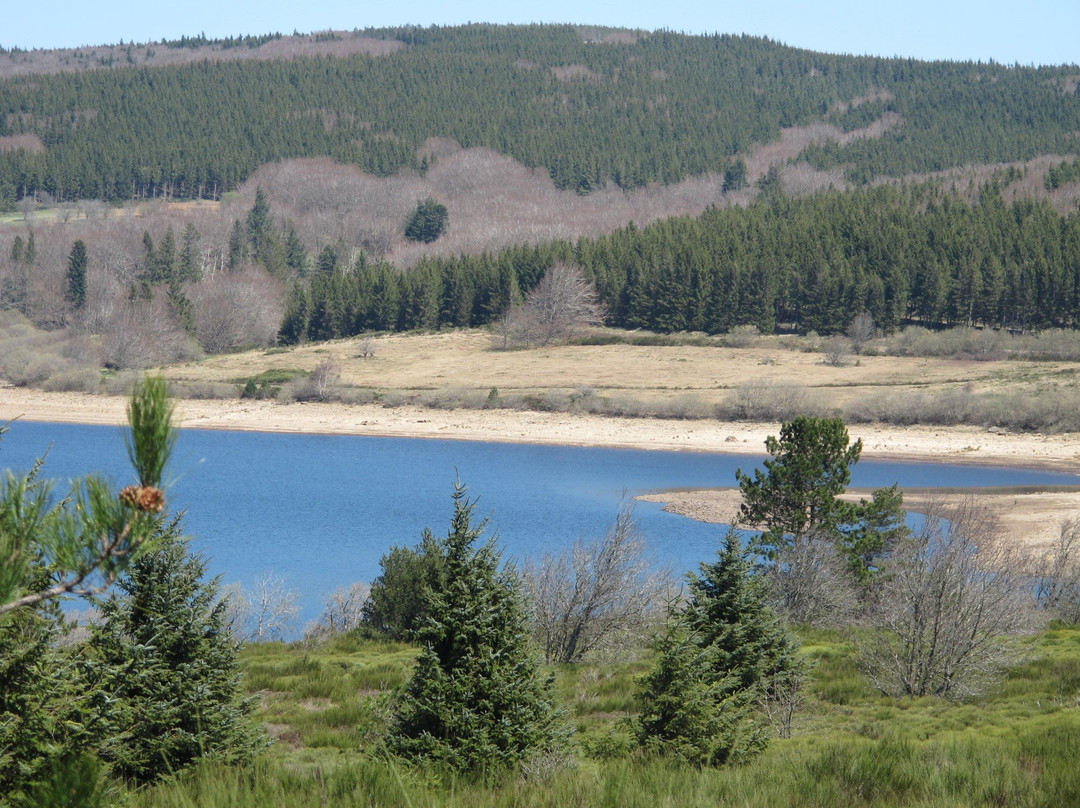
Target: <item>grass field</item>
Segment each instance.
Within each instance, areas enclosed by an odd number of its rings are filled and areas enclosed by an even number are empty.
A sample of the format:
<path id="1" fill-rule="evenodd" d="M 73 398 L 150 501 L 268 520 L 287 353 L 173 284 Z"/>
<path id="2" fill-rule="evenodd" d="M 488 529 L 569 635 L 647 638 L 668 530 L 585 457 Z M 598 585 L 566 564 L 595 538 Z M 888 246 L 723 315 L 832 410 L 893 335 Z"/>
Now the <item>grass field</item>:
<path id="1" fill-rule="evenodd" d="M 406 678 L 414 652 L 409 646 L 342 637 L 321 648 L 256 645 L 244 650 L 247 688 L 260 698 L 259 716 L 276 740 L 251 770 L 240 771 L 207 764 L 164 785 L 119 799 L 132 806 L 437 806 L 936 806 L 1063 806 L 1080 804 L 1080 629 L 1057 627 L 1036 637 L 1025 662 L 1009 671 L 997 688 L 981 699 L 957 703 L 931 699 L 894 700 L 877 694 L 855 667 L 852 644 L 835 632 L 803 632 L 804 652 L 815 664 L 805 700 L 796 716 L 791 739 L 774 738 L 764 755 L 744 767 L 700 770 L 632 753 L 623 721 L 634 712 L 634 678 L 649 662 L 568 666 L 555 669 L 561 699 L 577 729 L 576 750 L 564 759 L 536 761 L 527 773 L 480 782 L 450 779 L 388 761 L 377 753 L 378 737 L 386 717 L 386 693 Z"/>
<path id="2" fill-rule="evenodd" d="M 1080 368 L 1074 361 L 1047 361 L 880 355 L 851 356 L 838 365 L 830 365 L 811 340 L 780 337 L 757 337 L 749 347 L 727 347 L 721 339 L 672 338 L 655 345 L 620 342 L 598 345 L 565 345 L 529 350 L 497 350 L 497 338 L 483 330 L 385 336 L 372 339 L 373 355 L 362 357 L 361 340 L 342 340 L 290 348 L 222 355 L 164 369 L 171 381 L 239 384 L 266 371 L 311 370 L 328 359 L 340 366 L 342 386 L 379 394 L 426 396 L 453 394 L 462 400 L 485 401 L 494 386 L 500 395 L 533 396 L 556 392 L 640 402 L 647 407 L 680 398 L 703 413 L 753 384 L 763 389 L 798 387 L 822 409 L 846 408 L 859 401 L 914 392 L 941 394 L 950 392 L 1048 394 L 1074 388 Z"/>

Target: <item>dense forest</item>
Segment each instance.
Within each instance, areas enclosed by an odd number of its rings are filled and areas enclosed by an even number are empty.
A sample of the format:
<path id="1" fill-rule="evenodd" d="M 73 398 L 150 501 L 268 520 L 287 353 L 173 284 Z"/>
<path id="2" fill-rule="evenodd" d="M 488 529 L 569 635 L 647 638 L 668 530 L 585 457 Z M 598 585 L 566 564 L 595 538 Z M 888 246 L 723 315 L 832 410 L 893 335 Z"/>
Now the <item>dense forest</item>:
<path id="1" fill-rule="evenodd" d="M 1080 104 L 1075 67 L 1044 68 L 825 55 L 746 36 L 689 36 L 666 32 L 598 32 L 594 39 L 572 26 L 469 26 L 454 28 L 416 28 L 355 32 L 357 37 L 390 39 L 399 46 L 383 55 L 326 56 L 236 62 L 207 60 L 179 66 L 122 68 L 18 77 L 0 81 L 0 209 L 14 209 L 20 198 L 45 193 L 58 201 L 81 199 L 123 200 L 156 196 L 214 198 L 236 187 L 262 164 L 285 158 L 326 156 L 379 175 L 430 165 L 422 146 L 430 138 L 454 138 L 462 147 L 485 146 L 550 174 L 557 187 L 589 192 L 611 181 L 624 189 L 727 170 L 754 145 L 776 141 L 784 128 L 825 121 L 848 133 L 878 123 L 880 134 L 809 147 L 802 158 L 819 168 L 841 166 L 856 183 L 964 165 L 1026 160 L 1041 154 L 1071 155 L 1080 151 Z M 194 40 L 163 43 L 161 48 L 187 48 Z M 275 37 L 244 42 L 251 49 Z"/>
<path id="2" fill-rule="evenodd" d="M 859 313 L 867 310 L 878 324 L 890 331 L 909 321 L 931 326 L 980 325 L 1021 330 L 1071 326 L 1080 320 L 1080 215 L 1062 217 L 1046 204 L 1020 200 L 1007 205 L 994 185 L 987 186 L 977 204 L 925 185 L 826 193 L 794 200 L 778 194 L 749 206 L 710 210 L 700 217 L 668 219 L 640 229 L 632 225 L 599 239 L 512 248 L 496 254 L 423 261 L 403 273 L 389 265 L 361 259 L 351 267 L 339 268 L 332 250 L 325 251 L 310 282 L 293 285 L 280 338 L 290 342 L 348 336 L 372 330 L 401 330 L 489 324 L 537 283 L 547 268 L 559 261 L 580 265 L 595 283 L 610 325 L 659 331 L 725 332 L 738 325 L 751 325 L 768 334 L 779 328 L 826 333 L 842 332 Z"/>

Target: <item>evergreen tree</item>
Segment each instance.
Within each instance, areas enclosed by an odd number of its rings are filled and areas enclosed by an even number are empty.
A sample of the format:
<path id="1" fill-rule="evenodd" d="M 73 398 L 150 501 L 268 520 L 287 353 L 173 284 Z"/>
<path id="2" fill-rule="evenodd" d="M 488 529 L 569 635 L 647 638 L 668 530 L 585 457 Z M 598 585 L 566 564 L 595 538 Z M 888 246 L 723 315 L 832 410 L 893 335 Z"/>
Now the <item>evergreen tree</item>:
<path id="1" fill-rule="evenodd" d="M 767 742 L 767 728 L 758 706 L 793 690 L 798 683 L 804 667 L 797 653 L 799 647 L 787 632 L 782 620 L 768 604 L 765 582 L 754 572 L 735 530 L 730 530 L 716 562 L 702 565 L 700 577 L 691 575 L 689 603 L 675 617 L 656 645 L 660 656 L 655 667 L 638 682 L 642 709 L 635 726 L 639 743 L 647 749 L 676 756 L 698 765 L 716 765 L 743 760 L 763 750 Z"/>
<path id="2" fill-rule="evenodd" d="M 396 719 L 385 741 L 390 751 L 409 760 L 438 763 L 459 772 L 477 772 L 520 764 L 533 754 L 556 749 L 566 740 L 568 731 L 554 706 L 552 680 L 541 673 L 539 661 L 530 647 L 530 634 L 521 581 L 512 566 L 503 566 L 494 537 L 478 548 L 475 544 L 485 531 L 487 521 L 472 525 L 473 503 L 466 498 L 466 489 L 458 482 L 453 495 L 455 506 L 450 532 L 438 545 L 445 561 L 445 582 L 427 592 L 429 616 L 417 635 L 423 646 L 412 677 L 398 698 Z"/>
<path id="3" fill-rule="evenodd" d="M 747 176 L 747 167 L 745 162 L 741 157 L 735 161 L 725 170 L 722 188 L 724 193 L 740 190 L 748 185 Z"/>
<path id="4" fill-rule="evenodd" d="M 448 212 L 447 207 L 433 198 L 429 197 L 418 203 L 417 207 L 406 224 L 404 234 L 407 239 L 428 243 L 435 241 L 442 235 L 448 225 Z"/>
<path id="5" fill-rule="evenodd" d="M 248 254 L 248 247 L 243 227 L 239 219 L 235 219 L 230 234 L 228 242 L 228 268 L 231 270 L 239 269 L 246 262 Z"/>
<path id="6" fill-rule="evenodd" d="M 88 258 L 85 243 L 81 240 L 76 240 L 69 255 L 67 275 L 67 297 L 75 309 L 79 309 L 85 304 L 87 291 L 87 270 Z"/>
<path id="7" fill-rule="evenodd" d="M 179 280 L 183 282 L 194 282 L 200 279 L 202 272 L 202 264 L 200 254 L 200 234 L 193 223 L 187 222 L 181 240 L 181 247 L 179 259 Z"/>
<path id="8" fill-rule="evenodd" d="M 791 543 L 794 537 L 820 531 L 837 534 L 841 525 L 853 522 L 856 516 L 856 507 L 839 499 L 850 481 L 850 466 L 858 461 L 862 446 L 861 440 L 849 446 L 848 430 L 841 419 L 801 416 L 782 425 L 779 439 L 772 435 L 767 438 L 766 447 L 773 459 L 764 461 L 765 471 L 756 469 L 753 478 L 739 470 L 736 474 L 744 499 L 740 514 L 751 523 L 764 525 L 761 542 L 767 551 L 773 552 Z"/>
<path id="9" fill-rule="evenodd" d="M 120 592 L 100 604 L 102 621 L 94 627 L 89 646 L 87 677 L 100 697 L 100 719 L 106 730 L 99 749 L 100 756 L 116 774 L 139 783 L 150 782 L 184 768 L 206 756 L 229 763 L 247 762 L 264 741 L 249 716 L 254 705 L 242 696 L 236 641 L 225 626 L 226 602 L 218 598 L 217 579 L 205 580 L 206 562 L 201 555 L 191 553 L 175 522 L 163 528 L 161 547 L 139 559 L 117 585 Z"/>
<path id="10" fill-rule="evenodd" d="M 0 801 L 14 805 L 34 805 L 34 800 L 28 796 L 35 784 L 41 781 L 53 761 L 72 753 L 81 737 L 82 728 L 71 691 L 72 667 L 70 659 L 58 646 L 62 635 L 62 618 L 54 600 L 23 609 L 0 619 L 0 795 Z M 49 570 L 39 557 L 30 574 L 29 589 L 49 586 Z"/>
<path id="11" fill-rule="evenodd" d="M 427 592 L 440 589 L 445 583 L 445 557 L 441 546 L 430 530 L 425 529 L 420 543 L 414 548 L 394 547 L 380 559 L 381 574 L 371 583 L 369 596 L 362 607 L 362 620 L 369 629 L 394 639 L 407 640 L 415 637 L 417 631 L 425 625 L 429 616 Z"/>

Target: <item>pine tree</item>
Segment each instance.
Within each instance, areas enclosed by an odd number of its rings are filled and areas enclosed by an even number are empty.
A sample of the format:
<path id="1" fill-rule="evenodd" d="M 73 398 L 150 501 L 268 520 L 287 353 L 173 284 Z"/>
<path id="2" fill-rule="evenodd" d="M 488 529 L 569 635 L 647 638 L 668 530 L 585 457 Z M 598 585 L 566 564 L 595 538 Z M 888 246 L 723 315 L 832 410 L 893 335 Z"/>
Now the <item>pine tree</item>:
<path id="1" fill-rule="evenodd" d="M 765 471 L 757 469 L 753 478 L 739 470 L 736 474 L 744 499 L 740 514 L 753 524 L 764 524 L 765 530 L 760 541 L 771 554 L 790 544 L 794 538 L 815 532 L 838 533 L 840 526 L 856 521 L 857 507 L 838 499 L 850 481 L 850 467 L 858 461 L 862 447 L 861 439 L 849 446 L 848 430 L 841 419 L 801 416 L 782 425 L 780 437 L 768 436 L 765 446 L 773 458 L 764 462 Z"/>
<path id="2" fill-rule="evenodd" d="M 486 529 L 486 520 L 474 526 L 471 519 L 475 503 L 468 501 L 465 487 L 458 482 L 453 495 L 455 508 L 450 531 L 439 547 L 445 558 L 445 584 L 428 592 L 428 618 L 417 635 L 423 646 L 412 677 L 398 698 L 396 719 L 386 739 L 387 749 L 408 760 L 437 763 L 459 772 L 477 772 L 519 765 L 533 754 L 557 750 L 569 734 L 553 704 L 552 680 L 541 673 L 539 661 L 530 646 L 528 620 L 519 577 L 511 566 L 503 566 L 494 536 L 478 548 L 476 543 Z"/>
<path id="3" fill-rule="evenodd" d="M 428 243 L 435 241 L 442 235 L 448 225 L 448 211 L 446 206 L 429 197 L 419 203 L 406 224 L 404 234 L 407 239 Z"/>

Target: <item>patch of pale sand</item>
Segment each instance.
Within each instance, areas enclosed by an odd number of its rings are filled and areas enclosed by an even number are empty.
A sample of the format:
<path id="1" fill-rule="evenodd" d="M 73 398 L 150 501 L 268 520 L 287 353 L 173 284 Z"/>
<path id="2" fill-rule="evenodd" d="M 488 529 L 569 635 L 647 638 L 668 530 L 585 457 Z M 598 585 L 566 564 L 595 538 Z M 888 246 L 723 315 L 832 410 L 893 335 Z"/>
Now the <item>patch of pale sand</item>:
<path id="1" fill-rule="evenodd" d="M 1047 549 L 1058 537 L 1062 522 L 1080 515 L 1080 490 L 1021 493 L 991 489 L 982 489 L 972 494 L 996 513 L 1002 532 L 1016 543 L 1034 549 Z M 707 523 L 731 524 L 743 500 L 739 488 L 733 488 L 670 491 L 640 495 L 636 499 L 664 504 L 664 510 Z M 910 511 L 921 512 L 932 502 L 947 504 L 967 495 L 956 491 L 940 492 L 920 491 L 905 493 L 905 505 Z M 851 500 L 869 496 L 870 491 L 852 491 L 845 498 Z"/>
<path id="2" fill-rule="evenodd" d="M 410 406 L 390 408 L 375 404 L 307 403 L 280 404 L 270 400 L 228 399 L 204 400 L 179 400 L 177 410 L 181 427 L 320 434 L 343 434 L 619 447 L 763 455 L 766 436 L 777 434 L 779 424 L 685 419 L 632 418 L 511 410 L 444 410 Z M 849 425 L 850 437 L 863 440 L 863 458 L 906 460 L 922 460 L 1044 468 L 1080 472 L 1080 434 L 1045 435 L 992 432 L 977 427 L 898 427 L 869 424 Z M 52 393 L 0 385 L 0 422 L 20 417 L 33 421 L 123 425 L 127 398 L 73 393 Z"/>

